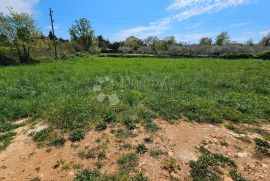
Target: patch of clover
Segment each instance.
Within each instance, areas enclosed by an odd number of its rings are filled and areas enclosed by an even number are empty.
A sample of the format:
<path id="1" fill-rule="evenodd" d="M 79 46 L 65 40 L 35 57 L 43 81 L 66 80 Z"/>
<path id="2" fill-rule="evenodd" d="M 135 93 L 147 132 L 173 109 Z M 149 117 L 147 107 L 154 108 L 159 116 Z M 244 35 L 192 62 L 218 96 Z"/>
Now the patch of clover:
<path id="1" fill-rule="evenodd" d="M 93 91 L 99 93 L 97 97 L 97 101 L 102 102 L 103 102 L 108 98 L 110 105 L 117 105 L 120 101 L 118 97 L 115 93 L 113 93 L 115 85 L 115 81 L 109 77 L 107 76 L 103 76 L 105 77 L 101 77 L 97 78 L 96 82 L 93 88 Z"/>

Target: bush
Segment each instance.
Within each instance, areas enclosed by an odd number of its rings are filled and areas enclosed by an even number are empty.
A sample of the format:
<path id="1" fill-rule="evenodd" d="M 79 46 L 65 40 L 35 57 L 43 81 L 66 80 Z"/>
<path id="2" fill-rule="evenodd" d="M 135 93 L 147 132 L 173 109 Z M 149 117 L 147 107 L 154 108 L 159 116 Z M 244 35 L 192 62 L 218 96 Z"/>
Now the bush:
<path id="1" fill-rule="evenodd" d="M 83 131 L 79 130 L 75 130 L 71 132 L 69 138 L 70 141 L 74 142 L 78 142 L 84 139 L 85 137 L 85 133 Z"/>
<path id="2" fill-rule="evenodd" d="M 146 177 L 145 177 L 143 173 L 139 173 L 137 174 L 131 178 L 131 181 L 147 181 L 150 180 Z"/>
<path id="3" fill-rule="evenodd" d="M 139 144 L 136 148 L 137 153 L 142 154 L 146 153 L 148 150 L 148 148 L 143 144 Z"/>
<path id="4" fill-rule="evenodd" d="M 49 128 L 45 128 L 41 130 L 35 133 L 34 132 L 33 139 L 33 140 L 37 142 L 41 142 L 46 141 L 49 137 L 51 133 L 51 130 Z"/>
<path id="5" fill-rule="evenodd" d="M 137 167 L 139 163 L 138 156 L 134 153 L 129 153 L 129 154 L 122 156 L 118 161 L 118 163 L 122 171 L 127 172 L 129 172 L 133 170 Z"/>
<path id="6" fill-rule="evenodd" d="M 65 139 L 64 137 L 58 137 L 49 142 L 49 146 L 63 146 L 64 145 L 66 140 Z"/>
<path id="7" fill-rule="evenodd" d="M 101 180 L 102 176 L 102 174 L 97 170 L 93 170 L 85 169 L 77 173 L 74 179 L 74 181 L 96 181 Z"/>
<path id="8" fill-rule="evenodd" d="M 256 55 L 256 58 L 267 60 L 270 60 L 270 51 L 266 51 L 261 53 L 260 53 Z"/>
<path id="9" fill-rule="evenodd" d="M 0 52 L 0 67 L 1 65 L 5 66 L 9 65 L 13 65 L 17 64 L 15 60 L 10 58 L 4 54 L 5 53 Z"/>
<path id="10" fill-rule="evenodd" d="M 255 140 L 257 152 L 265 156 L 270 157 L 270 143 L 267 142 L 267 141 L 257 138 Z"/>
<path id="11" fill-rule="evenodd" d="M 100 122 L 100 123 L 96 125 L 95 130 L 98 131 L 103 131 L 107 129 L 107 124 L 104 122 Z"/>

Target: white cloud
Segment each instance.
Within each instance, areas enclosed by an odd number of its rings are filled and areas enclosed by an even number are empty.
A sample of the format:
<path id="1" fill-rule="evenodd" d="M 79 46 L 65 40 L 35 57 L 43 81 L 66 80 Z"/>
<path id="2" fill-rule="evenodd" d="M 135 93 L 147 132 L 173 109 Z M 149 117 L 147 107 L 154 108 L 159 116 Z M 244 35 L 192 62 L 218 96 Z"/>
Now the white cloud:
<path id="1" fill-rule="evenodd" d="M 150 23 L 149 25 L 145 26 L 139 26 L 134 28 L 123 30 L 116 35 L 119 39 L 123 39 L 131 35 L 143 38 L 149 35 L 157 35 L 161 34 L 170 27 L 172 23 L 176 21 L 180 21 L 188 19 L 194 16 L 202 15 L 203 14 L 217 12 L 227 8 L 239 6 L 239 5 L 250 2 L 252 0 L 174 0 L 174 2 L 170 4 L 167 8 L 167 10 L 173 10 L 177 11 L 174 15 L 170 16 L 167 17 L 159 21 L 154 23 Z"/>
<path id="2" fill-rule="evenodd" d="M 270 33 L 270 29 L 266 30 L 264 30 L 260 32 L 260 35 L 265 36 L 269 34 Z"/>
<path id="3" fill-rule="evenodd" d="M 166 18 L 158 22 L 155 22 L 151 23 L 147 26 L 139 26 L 134 28 L 123 30 L 116 34 L 117 39 L 123 40 L 129 36 L 135 36 L 141 38 L 145 38 L 148 36 L 155 36 L 160 34 L 165 30 L 169 29 L 169 24 L 170 26 L 171 20 Z"/>
<path id="4" fill-rule="evenodd" d="M 25 12 L 31 14 L 33 14 L 34 10 L 34 6 L 40 1 L 38 0 L 0 0 L 0 12 L 4 12 L 2 13 L 7 14 L 8 12 L 8 8 L 12 8 L 14 11 L 21 12 Z"/>

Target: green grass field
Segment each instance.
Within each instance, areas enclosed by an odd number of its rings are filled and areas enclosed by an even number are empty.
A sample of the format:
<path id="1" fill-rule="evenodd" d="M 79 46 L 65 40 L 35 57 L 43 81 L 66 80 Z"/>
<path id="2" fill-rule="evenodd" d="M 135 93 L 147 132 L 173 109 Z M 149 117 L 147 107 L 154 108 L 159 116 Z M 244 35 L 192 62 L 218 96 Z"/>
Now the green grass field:
<path id="1" fill-rule="evenodd" d="M 22 117 L 40 118 L 47 121 L 52 127 L 68 131 L 76 129 L 81 129 L 85 130 L 98 124 L 100 128 L 106 127 L 106 123 L 121 122 L 129 128 L 139 122 L 143 123 L 148 130 L 153 131 L 157 128 L 152 122 L 154 118 L 162 118 L 171 121 L 183 118 L 203 122 L 219 123 L 224 120 L 235 122 L 245 122 L 252 123 L 270 120 L 270 62 L 261 60 L 232 60 L 202 59 L 158 59 L 150 58 L 140 59 L 102 58 L 84 58 L 76 60 L 63 62 L 0 68 L 0 132 L 12 130 L 11 122 Z M 120 102 L 116 105 L 110 105 L 116 99 L 116 95 Z M 101 86 L 101 93 L 98 80 L 107 80 Z M 114 95 L 113 100 L 108 99 L 110 95 Z M 105 97 L 104 102 L 99 102 Z"/>

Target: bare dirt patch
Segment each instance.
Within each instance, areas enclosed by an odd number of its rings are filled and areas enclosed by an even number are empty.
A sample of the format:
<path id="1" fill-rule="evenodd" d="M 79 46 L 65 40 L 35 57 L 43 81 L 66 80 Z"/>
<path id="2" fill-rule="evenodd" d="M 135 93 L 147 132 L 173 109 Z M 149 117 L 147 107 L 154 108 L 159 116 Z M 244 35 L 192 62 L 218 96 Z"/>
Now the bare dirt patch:
<path id="1" fill-rule="evenodd" d="M 132 136 L 123 138 L 116 138 L 115 133 L 119 129 L 119 125 L 113 126 L 102 132 L 96 132 L 94 129 L 88 132 L 84 140 L 78 143 L 72 143 L 68 140 L 63 147 L 54 147 L 38 148 L 36 144 L 29 135 L 29 127 L 26 126 L 16 129 L 17 135 L 7 149 L 0 153 L 0 180 L 30 180 L 38 176 L 42 180 L 72 180 L 78 170 L 85 168 L 99 168 L 103 172 L 109 174 L 117 173 L 119 169 L 117 161 L 121 155 L 136 151 L 137 144 L 144 144 L 148 148 L 148 152 L 139 155 L 140 161 L 138 171 L 143 171 L 149 179 L 154 181 L 158 180 L 163 181 L 169 180 L 173 177 L 183 180 L 191 180 L 189 160 L 197 160 L 200 155 L 198 148 L 202 145 L 213 153 L 219 153 L 229 157 L 237 163 L 238 167 L 238 172 L 248 179 L 253 180 L 267 181 L 270 176 L 269 170 L 270 164 L 270 159 L 266 157 L 258 157 L 256 152 L 255 143 L 242 141 L 239 137 L 245 136 L 250 138 L 255 137 L 254 134 L 244 135 L 238 134 L 229 130 L 222 125 L 201 124 L 182 121 L 176 124 L 171 124 L 157 119 L 156 123 L 162 129 L 154 134 L 147 133 L 140 125 L 134 132 Z M 80 154 L 88 152 L 90 150 L 101 150 L 105 152 L 105 157 L 99 158 L 98 157 L 85 159 L 80 158 Z M 175 159 L 181 168 L 172 172 L 165 168 L 166 161 L 171 158 Z M 163 153 L 157 157 L 151 155 L 154 149 Z M 230 176 L 225 174 L 223 177 L 230 180 Z"/>

